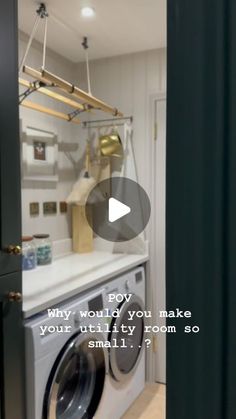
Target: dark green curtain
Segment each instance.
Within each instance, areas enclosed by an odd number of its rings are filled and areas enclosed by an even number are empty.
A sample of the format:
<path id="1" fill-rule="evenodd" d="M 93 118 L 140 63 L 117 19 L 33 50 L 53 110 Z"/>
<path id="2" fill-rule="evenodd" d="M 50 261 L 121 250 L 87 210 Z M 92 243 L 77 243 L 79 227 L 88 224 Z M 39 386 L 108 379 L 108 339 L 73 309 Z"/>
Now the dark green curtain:
<path id="1" fill-rule="evenodd" d="M 168 0 L 168 71 L 167 94 L 167 232 L 167 308 L 171 310 L 177 307 L 192 311 L 192 319 L 169 321 L 169 324 L 175 324 L 178 332 L 167 336 L 167 419 L 236 419 L 236 332 L 234 324 L 236 317 L 236 132 L 236 3 L 229 0 Z M 197 325 L 201 328 L 198 334 L 184 334 L 184 325 Z"/>

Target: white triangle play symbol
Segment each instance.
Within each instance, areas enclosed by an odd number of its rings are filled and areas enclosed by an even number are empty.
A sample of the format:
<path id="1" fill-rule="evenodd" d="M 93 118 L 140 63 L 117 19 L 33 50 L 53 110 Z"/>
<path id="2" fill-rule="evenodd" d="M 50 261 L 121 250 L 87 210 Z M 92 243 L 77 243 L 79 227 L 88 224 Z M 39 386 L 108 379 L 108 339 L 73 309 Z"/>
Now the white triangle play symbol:
<path id="1" fill-rule="evenodd" d="M 131 212 L 131 208 L 118 200 L 114 198 L 110 198 L 109 201 L 108 216 L 109 222 L 113 222 L 123 217 Z"/>

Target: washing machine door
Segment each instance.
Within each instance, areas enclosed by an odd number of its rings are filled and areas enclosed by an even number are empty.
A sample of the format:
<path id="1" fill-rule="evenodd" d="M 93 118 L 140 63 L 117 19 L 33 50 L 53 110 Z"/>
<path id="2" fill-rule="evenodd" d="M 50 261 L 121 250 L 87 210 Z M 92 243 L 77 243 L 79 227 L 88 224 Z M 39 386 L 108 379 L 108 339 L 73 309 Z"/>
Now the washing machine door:
<path id="1" fill-rule="evenodd" d="M 144 308 L 142 300 L 137 295 L 132 295 L 129 301 L 121 303 L 118 307 L 120 311 L 120 317 L 112 319 L 109 337 L 110 341 L 110 355 L 109 359 L 110 363 L 110 370 L 113 376 L 117 381 L 122 382 L 126 381 L 133 374 L 139 363 L 143 348 L 144 332 L 144 318 L 142 317 L 133 316 L 132 320 L 130 319 L 129 312 L 143 312 Z M 127 326 L 136 326 L 132 335 L 130 335 L 124 331 L 127 330 Z M 122 325 L 126 326 L 124 329 Z"/>
<path id="2" fill-rule="evenodd" d="M 92 419 L 97 409 L 102 396 L 107 368 L 108 357 L 105 348 L 88 348 L 89 341 L 101 341 L 101 337 L 85 334 L 79 334 L 66 344 L 58 357 L 51 374 L 45 396 L 44 411 L 44 419 Z"/>

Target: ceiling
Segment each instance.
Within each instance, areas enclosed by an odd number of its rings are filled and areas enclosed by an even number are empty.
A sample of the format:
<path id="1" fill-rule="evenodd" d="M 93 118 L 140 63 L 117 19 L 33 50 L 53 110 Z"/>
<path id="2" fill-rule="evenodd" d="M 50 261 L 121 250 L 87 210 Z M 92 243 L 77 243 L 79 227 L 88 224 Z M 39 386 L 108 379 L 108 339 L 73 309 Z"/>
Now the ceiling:
<path id="1" fill-rule="evenodd" d="M 49 14 L 48 27 L 47 46 L 61 55 L 74 62 L 84 61 L 84 52 L 81 44 L 83 36 L 87 36 L 89 41 L 89 55 L 90 59 L 96 59 L 141 51 L 164 47 L 166 46 L 166 6 L 167 0 L 55 0 L 46 0 L 46 4 Z M 33 0 L 18 0 L 19 29 L 30 35 L 35 19 L 37 6 L 41 2 Z M 85 1 L 89 2 L 96 10 L 96 16 L 91 19 L 86 19 L 81 17 L 80 12 L 81 6 Z M 41 20 L 35 38 L 42 43 L 43 37 L 43 20 Z"/>

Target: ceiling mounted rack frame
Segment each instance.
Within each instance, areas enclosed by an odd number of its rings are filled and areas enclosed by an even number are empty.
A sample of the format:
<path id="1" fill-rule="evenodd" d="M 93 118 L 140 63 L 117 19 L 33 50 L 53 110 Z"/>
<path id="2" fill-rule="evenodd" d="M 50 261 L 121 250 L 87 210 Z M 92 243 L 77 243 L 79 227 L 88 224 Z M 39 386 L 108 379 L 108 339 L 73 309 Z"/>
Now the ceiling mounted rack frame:
<path id="1" fill-rule="evenodd" d="M 50 116 L 55 117 L 68 122 L 72 122 L 76 124 L 80 124 L 81 122 L 78 118 L 74 119 L 73 119 L 67 114 L 44 106 L 27 100 L 24 100 L 21 104 L 22 106 L 27 108 L 31 110 L 38 111 L 38 112 L 46 114 Z"/>
<path id="2" fill-rule="evenodd" d="M 19 104 L 29 109 L 33 110 L 56 117 L 69 122 L 71 121 L 75 123 L 80 124 L 79 118 L 75 119 L 77 115 L 85 111 L 84 106 L 67 98 L 66 97 L 51 91 L 49 89 L 45 89 L 45 84 L 41 81 L 37 80 L 33 82 L 30 82 L 26 80 L 19 78 L 19 84 L 27 88 L 24 92 L 19 95 Z M 48 96 L 49 97 L 57 100 L 75 108 L 75 110 L 67 114 L 62 112 L 57 111 L 39 104 L 30 101 L 26 101 L 27 97 L 35 92 L 38 92 Z"/>
<path id="3" fill-rule="evenodd" d="M 38 77 L 35 81 L 31 82 L 30 82 L 21 78 L 19 78 L 19 83 L 20 85 L 25 87 L 28 89 L 34 87 L 35 83 L 36 85 L 38 84 L 39 86 L 36 91 L 51 98 L 67 105 L 73 108 L 83 110 L 85 109 L 83 105 L 65 96 L 61 95 L 54 91 L 52 91 L 48 88 L 52 88 L 56 86 L 46 84 L 44 81 L 38 79 Z"/>
<path id="4" fill-rule="evenodd" d="M 106 119 L 102 119 L 83 121 L 82 123 L 82 127 L 85 128 L 101 128 L 115 126 L 122 126 L 127 122 L 129 122 L 131 125 L 133 122 L 133 116 L 126 116 L 122 117 L 112 118 Z"/>
<path id="5" fill-rule="evenodd" d="M 71 83 L 63 79 L 44 69 L 42 69 L 39 71 L 27 66 L 23 66 L 23 72 L 27 75 L 42 81 L 46 83 L 50 83 L 55 86 L 59 88 L 63 91 L 83 101 L 85 105 L 88 105 L 93 108 L 99 110 L 103 111 L 117 117 L 122 117 L 123 115 L 118 109 L 111 106 L 93 96 Z"/>
<path id="6" fill-rule="evenodd" d="M 41 112 L 74 123 L 80 123 L 80 120 L 76 117 L 83 112 L 91 112 L 92 109 L 102 111 L 110 114 L 115 117 L 122 117 L 123 115 L 118 109 L 109 105 L 92 95 L 91 91 L 88 56 L 88 41 L 86 37 L 83 38 L 82 46 L 84 47 L 86 54 L 86 60 L 88 83 L 88 93 L 81 89 L 77 86 L 61 78 L 45 69 L 46 57 L 47 27 L 48 13 L 45 6 L 42 2 L 36 12 L 36 18 L 29 40 L 26 50 L 19 67 L 19 76 L 22 72 L 28 76 L 32 77 L 34 81 L 30 82 L 19 77 L 19 85 L 26 87 L 26 91 L 19 95 L 19 104 L 33 110 Z M 40 20 L 45 19 L 45 25 L 43 47 L 43 58 L 42 67 L 40 71 L 25 65 L 25 62 Z M 38 92 L 73 108 L 73 111 L 67 113 L 63 113 L 30 101 L 26 100 L 28 96 L 35 92 Z M 68 95 L 71 95 L 73 98 L 68 97 L 51 90 L 51 88 L 60 90 Z M 75 101 L 74 98 L 78 99 L 80 102 Z"/>

